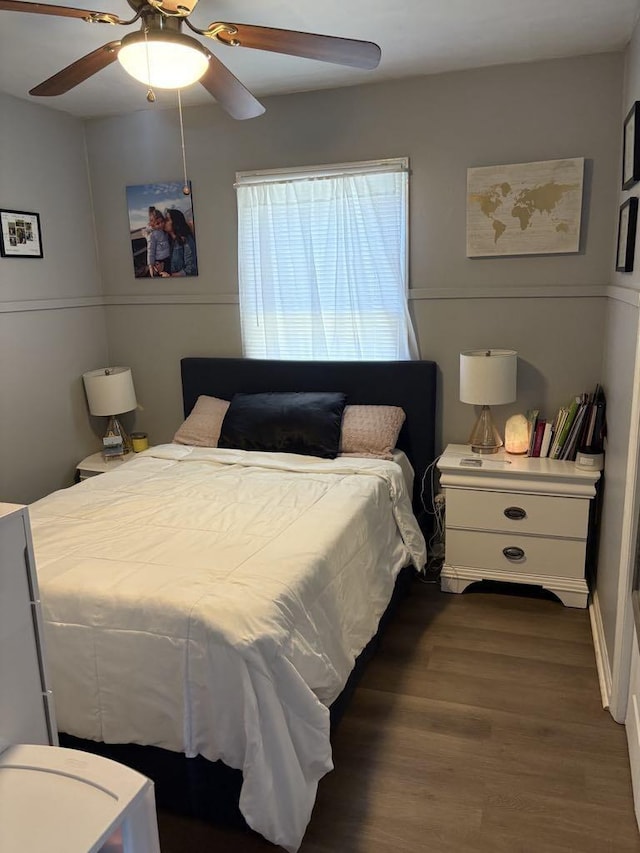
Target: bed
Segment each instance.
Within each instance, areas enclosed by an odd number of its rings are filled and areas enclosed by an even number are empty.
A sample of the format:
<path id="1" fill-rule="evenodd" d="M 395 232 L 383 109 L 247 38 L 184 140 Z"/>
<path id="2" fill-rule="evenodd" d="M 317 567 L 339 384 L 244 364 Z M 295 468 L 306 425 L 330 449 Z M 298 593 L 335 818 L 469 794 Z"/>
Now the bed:
<path id="1" fill-rule="evenodd" d="M 111 752 L 157 779 L 162 764 L 177 778 L 175 761 L 207 767 L 219 761 L 231 768 L 240 784 L 239 809 L 249 826 L 291 852 L 299 847 L 312 810 L 319 779 L 331 769 L 330 709 L 340 702 L 357 658 L 370 644 L 403 570 L 422 568 L 426 554 L 415 515 L 422 515 L 424 474 L 434 455 L 435 365 L 431 362 L 321 363 L 189 358 L 181 362 L 185 417 L 202 394 L 229 400 L 236 393 L 342 391 L 350 404 L 402 406 L 407 416 L 397 443 L 414 468 L 411 496 L 398 464 L 378 459 L 330 458 L 170 444 L 149 449 L 123 467 L 37 501 L 30 511 L 45 623 L 47 650 L 60 729 L 79 745 L 131 745 L 144 759 Z M 213 790 L 209 780 L 187 774 L 205 811 L 228 785 Z"/>

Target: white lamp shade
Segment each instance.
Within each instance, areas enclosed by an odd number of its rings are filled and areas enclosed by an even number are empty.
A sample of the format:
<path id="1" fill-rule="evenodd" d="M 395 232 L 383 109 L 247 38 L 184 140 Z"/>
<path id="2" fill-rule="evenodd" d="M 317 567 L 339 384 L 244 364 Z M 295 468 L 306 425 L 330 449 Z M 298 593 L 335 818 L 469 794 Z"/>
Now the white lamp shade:
<path id="1" fill-rule="evenodd" d="M 97 416 L 111 416 L 134 410 L 137 406 L 137 402 L 130 367 L 111 367 L 94 370 L 83 374 L 83 378 L 90 414 Z"/>
<path id="2" fill-rule="evenodd" d="M 460 400 L 466 403 L 485 406 L 505 404 L 516 401 L 517 351 L 502 349 L 486 349 L 484 350 L 471 350 L 460 353 Z"/>
<path id="3" fill-rule="evenodd" d="M 128 73 L 136 79 L 148 86 L 155 88 L 177 89 L 190 85 L 200 79 L 208 68 L 209 58 L 203 46 L 192 37 L 170 31 L 158 31 L 152 30 L 146 34 L 142 31 L 128 34 L 123 39 L 117 58 Z"/>

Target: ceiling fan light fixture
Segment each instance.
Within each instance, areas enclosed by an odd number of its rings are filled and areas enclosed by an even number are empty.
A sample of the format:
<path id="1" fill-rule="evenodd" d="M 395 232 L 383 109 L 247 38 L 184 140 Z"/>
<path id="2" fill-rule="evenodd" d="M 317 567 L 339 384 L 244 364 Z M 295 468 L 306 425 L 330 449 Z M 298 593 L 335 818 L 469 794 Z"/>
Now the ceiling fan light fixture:
<path id="1" fill-rule="evenodd" d="M 141 31 L 124 36 L 118 55 L 118 59 L 124 68 L 132 77 L 150 87 L 169 89 L 178 89 L 192 84 L 199 80 L 208 68 L 209 58 L 207 52 L 195 39 L 182 34 L 169 31 Z"/>

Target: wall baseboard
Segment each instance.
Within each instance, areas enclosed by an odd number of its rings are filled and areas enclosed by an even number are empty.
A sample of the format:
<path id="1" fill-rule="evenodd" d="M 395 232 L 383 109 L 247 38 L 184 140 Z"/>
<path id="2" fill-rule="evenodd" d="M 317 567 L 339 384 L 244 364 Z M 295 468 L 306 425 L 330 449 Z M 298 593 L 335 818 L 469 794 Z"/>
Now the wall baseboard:
<path id="1" fill-rule="evenodd" d="M 589 605 L 589 614 L 594 645 L 596 664 L 603 708 L 608 709 L 611 701 L 612 681 L 612 674 L 608 656 L 601 611 L 597 591 L 592 593 Z"/>

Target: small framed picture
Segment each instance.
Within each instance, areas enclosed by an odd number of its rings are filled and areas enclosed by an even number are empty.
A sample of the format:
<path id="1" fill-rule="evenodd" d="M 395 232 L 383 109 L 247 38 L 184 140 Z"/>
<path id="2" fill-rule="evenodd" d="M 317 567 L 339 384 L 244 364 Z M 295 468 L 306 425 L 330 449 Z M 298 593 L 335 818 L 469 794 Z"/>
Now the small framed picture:
<path id="1" fill-rule="evenodd" d="M 636 101 L 625 118 L 623 132 L 623 162 L 622 189 L 630 189 L 640 178 L 640 101 Z"/>
<path id="2" fill-rule="evenodd" d="M 616 263 L 616 270 L 620 272 L 632 272 L 634 263 L 635 242 L 638 210 L 638 197 L 632 197 L 620 206 Z"/>
<path id="3" fill-rule="evenodd" d="M 0 257 L 20 257 L 43 258 L 43 252 L 39 213 L 0 209 Z"/>

